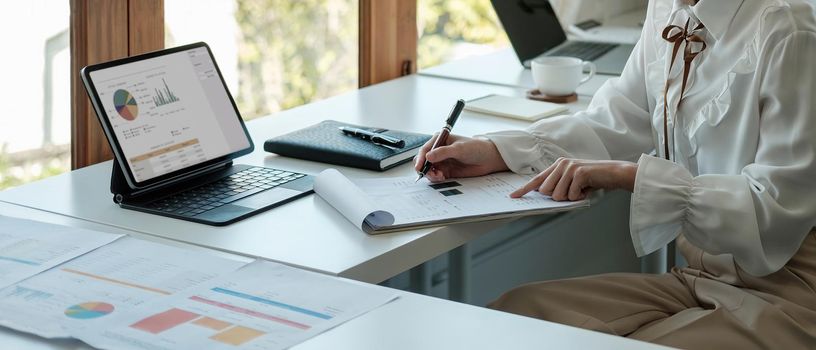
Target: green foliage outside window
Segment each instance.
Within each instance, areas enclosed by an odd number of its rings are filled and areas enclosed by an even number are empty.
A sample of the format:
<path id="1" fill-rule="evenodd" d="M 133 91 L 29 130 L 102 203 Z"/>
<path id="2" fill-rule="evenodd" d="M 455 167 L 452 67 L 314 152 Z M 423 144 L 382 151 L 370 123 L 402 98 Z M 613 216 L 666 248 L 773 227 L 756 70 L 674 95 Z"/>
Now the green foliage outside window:
<path id="1" fill-rule="evenodd" d="M 433 66 L 443 63 L 448 60 L 456 44 L 465 42 L 500 47 L 508 45 L 508 39 L 491 5 L 489 0 L 418 0 L 418 16 L 417 20 L 420 27 L 421 35 L 418 47 L 418 68 L 424 68 Z"/>
<path id="2" fill-rule="evenodd" d="M 270 0 L 238 0 L 235 17 L 241 32 L 239 47 L 239 78 L 240 84 L 237 102 L 243 114 L 247 116 L 261 116 L 324 98 L 355 88 L 357 84 L 358 9 L 356 0 L 304 0 L 292 1 Z"/>
<path id="3" fill-rule="evenodd" d="M 236 18 L 241 34 L 239 41 L 239 64 L 240 84 L 237 101 L 242 114 L 250 118 L 265 115 L 335 95 L 357 87 L 358 37 L 358 0 L 237 0 Z M 464 42 L 497 46 L 507 46 L 507 39 L 488 0 L 418 0 L 418 22 L 421 35 L 418 48 L 418 66 L 422 68 L 440 64 L 448 59 L 458 43 Z"/>

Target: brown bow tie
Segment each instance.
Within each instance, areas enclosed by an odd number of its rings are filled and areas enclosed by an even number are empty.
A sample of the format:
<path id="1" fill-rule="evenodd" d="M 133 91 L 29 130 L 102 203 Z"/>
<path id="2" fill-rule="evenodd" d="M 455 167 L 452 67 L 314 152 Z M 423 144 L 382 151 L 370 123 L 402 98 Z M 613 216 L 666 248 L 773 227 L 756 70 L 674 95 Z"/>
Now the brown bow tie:
<path id="1" fill-rule="evenodd" d="M 678 109 L 683 97 L 690 72 L 691 61 L 700 53 L 706 49 L 706 44 L 703 39 L 699 34 L 705 26 L 701 23 L 689 32 L 688 28 L 690 20 L 687 20 L 684 27 L 674 25 L 670 25 L 664 28 L 662 35 L 663 39 L 673 44 L 672 55 L 670 61 L 669 74 L 672 70 L 674 62 L 681 45 L 685 43 L 683 59 L 684 63 L 682 83 L 680 92 L 680 96 L 677 103 Z M 668 137 L 668 106 L 667 96 L 670 80 L 667 76 L 664 89 L 664 121 L 663 125 L 664 137 L 663 143 L 664 149 L 664 155 L 667 160 L 670 160 Z M 699 50 L 693 52 L 692 43 L 700 43 L 701 46 Z"/>

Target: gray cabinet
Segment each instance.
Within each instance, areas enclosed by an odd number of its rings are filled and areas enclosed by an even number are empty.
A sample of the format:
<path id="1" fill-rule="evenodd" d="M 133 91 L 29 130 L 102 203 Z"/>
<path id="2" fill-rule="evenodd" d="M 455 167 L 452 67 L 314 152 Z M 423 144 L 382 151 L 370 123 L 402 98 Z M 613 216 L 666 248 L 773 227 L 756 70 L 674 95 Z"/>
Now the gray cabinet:
<path id="1" fill-rule="evenodd" d="M 606 193 L 594 200 L 590 208 L 559 214 L 522 218 L 467 244 L 466 248 L 458 250 L 467 256 L 464 272 L 468 277 L 466 289 L 463 293 L 466 297 L 465 301 L 475 305 L 484 305 L 512 287 L 528 282 L 581 276 L 611 272 L 641 272 L 641 261 L 636 256 L 632 247 L 628 226 L 630 193 L 621 191 Z M 449 298 L 449 252 L 385 282 L 389 286 L 423 293 L 442 298 Z"/>

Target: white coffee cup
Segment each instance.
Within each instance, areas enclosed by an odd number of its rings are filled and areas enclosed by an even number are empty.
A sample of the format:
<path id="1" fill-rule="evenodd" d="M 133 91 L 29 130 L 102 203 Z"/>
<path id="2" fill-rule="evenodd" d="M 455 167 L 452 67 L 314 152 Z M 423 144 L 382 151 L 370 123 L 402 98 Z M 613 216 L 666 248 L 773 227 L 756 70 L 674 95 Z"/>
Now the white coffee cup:
<path id="1" fill-rule="evenodd" d="M 541 94 L 553 96 L 565 96 L 573 94 L 578 86 L 586 82 L 595 75 L 596 68 L 594 63 L 572 57 L 551 56 L 535 58 L 531 63 L 533 79 L 537 87 Z M 588 75 L 584 76 L 583 71 L 586 67 L 589 71 Z"/>

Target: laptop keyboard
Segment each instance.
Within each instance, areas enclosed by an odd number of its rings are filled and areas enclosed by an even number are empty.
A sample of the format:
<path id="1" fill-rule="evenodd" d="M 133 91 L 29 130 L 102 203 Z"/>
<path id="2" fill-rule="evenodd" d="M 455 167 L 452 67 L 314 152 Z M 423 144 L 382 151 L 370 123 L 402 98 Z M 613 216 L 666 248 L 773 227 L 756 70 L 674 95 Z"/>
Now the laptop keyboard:
<path id="1" fill-rule="evenodd" d="M 617 44 L 582 42 L 571 42 L 566 45 L 546 54 L 546 56 L 566 56 L 579 58 L 585 61 L 592 61 L 603 55 L 618 46 Z"/>
<path id="2" fill-rule="evenodd" d="M 172 214 L 192 217 L 262 191 L 270 189 L 306 176 L 303 174 L 261 167 L 253 167 L 231 175 L 217 181 L 194 188 L 159 200 L 148 205 L 150 209 Z"/>

